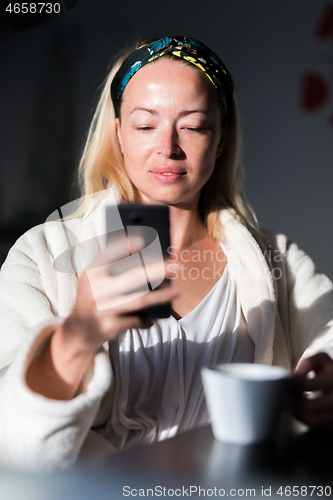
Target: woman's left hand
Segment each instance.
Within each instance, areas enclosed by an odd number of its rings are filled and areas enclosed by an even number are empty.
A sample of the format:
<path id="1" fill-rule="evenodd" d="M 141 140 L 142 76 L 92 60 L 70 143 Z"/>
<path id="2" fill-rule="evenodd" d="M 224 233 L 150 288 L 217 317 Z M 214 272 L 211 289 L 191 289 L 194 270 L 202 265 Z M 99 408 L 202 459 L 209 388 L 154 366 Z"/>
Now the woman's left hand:
<path id="1" fill-rule="evenodd" d="M 292 381 L 292 402 L 291 409 L 295 417 L 310 427 L 333 428 L 333 361 L 328 354 L 321 352 L 307 358 L 303 359 L 296 368 Z"/>

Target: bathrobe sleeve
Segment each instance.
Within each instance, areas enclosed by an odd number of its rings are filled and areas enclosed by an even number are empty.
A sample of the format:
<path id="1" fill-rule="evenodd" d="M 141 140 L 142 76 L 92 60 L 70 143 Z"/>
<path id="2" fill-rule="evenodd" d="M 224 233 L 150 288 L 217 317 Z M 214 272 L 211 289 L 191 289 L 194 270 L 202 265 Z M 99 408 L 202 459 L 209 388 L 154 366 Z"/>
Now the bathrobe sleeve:
<path id="1" fill-rule="evenodd" d="M 295 367 L 301 358 L 306 357 L 321 351 L 327 352 L 333 359 L 333 285 L 327 276 L 319 272 L 313 261 L 299 246 L 284 235 L 275 233 L 263 228 L 264 243 L 261 247 L 272 276 L 275 288 L 276 304 L 274 344 L 275 359 L 279 360 L 277 364 L 282 364 L 286 366 Z"/>
<path id="2" fill-rule="evenodd" d="M 290 334 L 292 351 L 295 359 L 307 357 L 318 352 L 323 351 L 330 355 L 333 360 L 333 287 L 332 283 L 327 276 L 319 272 L 311 258 L 294 243 L 288 242 L 287 247 L 287 265 L 289 308 L 290 314 Z"/>
<path id="3" fill-rule="evenodd" d="M 58 323 L 69 314 L 76 296 L 77 276 L 73 273 L 59 273 L 54 270 L 52 265 L 54 249 L 59 255 L 65 249 L 64 235 L 54 226 L 51 235 L 51 246 L 46 240 L 43 226 L 36 227 L 21 237 L 10 251 L 0 273 L 0 373 L 1 377 L 0 396 L 0 457 L 3 463 L 20 467 L 45 470 L 62 467 L 66 467 L 75 461 L 95 419 L 103 396 L 109 387 L 111 379 L 110 361 L 106 352 L 100 352 L 95 358 L 91 371 L 77 396 L 70 401 L 57 401 L 48 399 L 32 392 L 25 383 L 25 375 L 27 367 L 35 355 L 52 334 Z"/>

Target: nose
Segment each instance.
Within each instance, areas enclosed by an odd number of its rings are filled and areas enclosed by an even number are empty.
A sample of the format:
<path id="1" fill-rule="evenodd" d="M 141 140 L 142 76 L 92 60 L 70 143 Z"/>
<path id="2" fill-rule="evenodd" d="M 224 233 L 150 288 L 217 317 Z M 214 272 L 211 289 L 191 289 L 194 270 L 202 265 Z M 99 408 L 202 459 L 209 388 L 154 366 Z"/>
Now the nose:
<path id="1" fill-rule="evenodd" d="M 162 130 L 160 134 L 158 147 L 159 153 L 166 157 L 170 157 L 177 156 L 181 153 L 181 148 L 179 144 L 179 140 L 177 132 L 173 127 L 169 127 Z"/>

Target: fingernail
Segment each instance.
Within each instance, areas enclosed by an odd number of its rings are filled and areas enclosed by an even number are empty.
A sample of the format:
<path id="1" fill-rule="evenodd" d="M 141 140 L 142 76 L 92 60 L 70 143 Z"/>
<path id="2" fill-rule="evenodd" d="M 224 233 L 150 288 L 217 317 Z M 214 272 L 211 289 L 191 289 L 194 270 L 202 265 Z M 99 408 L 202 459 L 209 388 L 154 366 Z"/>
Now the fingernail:
<path id="1" fill-rule="evenodd" d="M 168 266 L 168 270 L 171 272 L 177 272 L 180 268 L 181 267 L 177 264 L 169 264 Z"/>
<path id="2" fill-rule="evenodd" d="M 137 251 L 143 248 L 144 244 L 144 239 L 138 236 L 134 236 L 130 238 L 129 242 L 131 251 Z"/>

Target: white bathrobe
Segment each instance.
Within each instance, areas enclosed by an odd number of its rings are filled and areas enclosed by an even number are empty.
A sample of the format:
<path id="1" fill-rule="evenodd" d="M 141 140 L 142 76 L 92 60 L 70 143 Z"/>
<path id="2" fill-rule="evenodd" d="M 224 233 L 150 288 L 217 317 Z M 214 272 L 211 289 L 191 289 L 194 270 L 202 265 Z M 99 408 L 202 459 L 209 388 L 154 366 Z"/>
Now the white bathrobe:
<path id="1" fill-rule="evenodd" d="M 74 463 L 80 453 L 99 454 L 127 446 L 113 441 L 115 419 L 111 416 L 116 384 L 112 362 L 107 351 L 97 354 L 91 371 L 82 385 L 79 395 L 70 401 L 58 401 L 50 400 L 30 391 L 25 383 L 25 373 L 30 361 L 53 332 L 56 325 L 71 312 L 76 296 L 78 277 L 104 244 L 105 223 L 104 214 L 105 201 L 87 218 L 67 221 L 65 231 L 62 223 L 54 221 L 33 228 L 20 238 L 10 251 L 0 275 L 0 370 L 3 380 L 0 390 L 0 456 L 5 463 L 25 468 L 44 469 L 64 468 Z M 280 365 L 290 369 L 303 357 L 323 350 L 333 357 L 333 286 L 329 279 L 317 271 L 311 259 L 283 235 L 264 230 L 261 238 L 255 237 L 234 215 L 232 211 L 225 210 L 220 213 L 224 231 L 223 240 L 228 256 L 228 265 L 236 280 L 237 290 L 248 333 L 254 345 L 254 362 Z M 151 435 L 141 430 L 142 441 L 151 442 Z M 136 421 L 128 418 L 128 424 L 132 431 Z M 158 428 L 158 419 L 148 425 Z M 155 439 L 160 436 L 156 430 Z"/>

